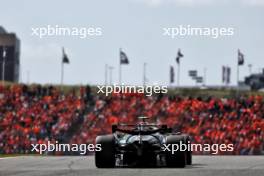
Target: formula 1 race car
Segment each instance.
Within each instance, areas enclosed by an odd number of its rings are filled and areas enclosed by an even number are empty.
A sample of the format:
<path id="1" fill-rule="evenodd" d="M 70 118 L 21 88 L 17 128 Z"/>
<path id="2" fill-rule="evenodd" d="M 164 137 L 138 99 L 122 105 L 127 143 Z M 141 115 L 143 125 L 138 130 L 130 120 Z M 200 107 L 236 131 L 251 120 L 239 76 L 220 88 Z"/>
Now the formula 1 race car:
<path id="1" fill-rule="evenodd" d="M 111 168 L 119 166 L 134 167 L 178 167 L 182 168 L 186 166 L 192 164 L 192 155 L 191 151 L 187 150 L 179 150 L 171 152 L 171 150 L 166 150 L 165 147 L 167 148 L 176 144 L 190 144 L 190 137 L 187 135 L 179 133 L 173 133 L 171 128 L 169 128 L 165 125 L 151 124 L 146 122 L 147 117 L 140 117 L 140 122 L 136 124 L 132 125 L 124 124 L 112 125 L 112 134 L 104 135 L 96 137 L 96 145 L 101 144 L 101 151 L 95 151 L 95 163 L 96 167 L 101 168 Z"/>

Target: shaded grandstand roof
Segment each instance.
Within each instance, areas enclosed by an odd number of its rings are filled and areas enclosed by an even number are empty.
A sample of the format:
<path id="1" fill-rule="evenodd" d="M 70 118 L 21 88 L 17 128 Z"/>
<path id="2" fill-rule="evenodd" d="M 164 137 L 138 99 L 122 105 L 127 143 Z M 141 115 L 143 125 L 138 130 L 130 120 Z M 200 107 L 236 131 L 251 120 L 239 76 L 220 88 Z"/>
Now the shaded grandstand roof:
<path id="1" fill-rule="evenodd" d="M 0 27 L 0 34 L 4 34 L 8 32 L 1 26 Z"/>

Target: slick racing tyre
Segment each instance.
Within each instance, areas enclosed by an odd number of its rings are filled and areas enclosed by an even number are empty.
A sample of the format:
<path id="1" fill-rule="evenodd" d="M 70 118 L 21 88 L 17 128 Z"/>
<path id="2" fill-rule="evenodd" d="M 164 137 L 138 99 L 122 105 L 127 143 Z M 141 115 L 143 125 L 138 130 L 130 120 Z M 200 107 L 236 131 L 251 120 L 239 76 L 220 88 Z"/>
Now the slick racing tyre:
<path id="1" fill-rule="evenodd" d="M 95 164 L 97 168 L 111 168 L 115 167 L 115 142 L 114 137 L 111 133 L 111 135 L 107 135 L 99 136 L 96 138 L 96 143 L 97 145 L 100 144 L 102 150 L 100 151 L 96 151 L 95 154 Z"/>
<path id="2" fill-rule="evenodd" d="M 186 153 L 186 163 L 187 165 L 191 165 L 192 163 L 192 153 L 191 149 L 189 150 L 187 150 Z M 184 135 L 185 140 L 187 145 L 190 144 L 191 146 L 191 141 L 190 136 L 186 135 Z"/>
<path id="3" fill-rule="evenodd" d="M 167 151 L 166 154 L 166 161 L 167 167 L 171 167 L 184 168 L 186 165 L 186 151 L 182 151 L 178 150 L 174 152 L 174 154 L 173 155 L 171 151 Z M 183 144 L 184 143 L 186 142 L 184 136 L 176 135 L 171 135 L 166 138 L 166 144 L 180 144 L 180 142 L 181 140 Z"/>

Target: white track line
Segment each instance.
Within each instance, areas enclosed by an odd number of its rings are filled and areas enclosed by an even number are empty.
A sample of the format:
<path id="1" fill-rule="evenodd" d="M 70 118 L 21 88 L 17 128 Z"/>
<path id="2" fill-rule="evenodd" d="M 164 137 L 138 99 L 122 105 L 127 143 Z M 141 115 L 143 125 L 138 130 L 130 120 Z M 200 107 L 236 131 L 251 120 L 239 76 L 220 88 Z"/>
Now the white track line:
<path id="1" fill-rule="evenodd" d="M 15 156 L 13 157 L 3 157 L 1 158 L 0 156 L 0 160 L 8 159 L 12 159 L 20 157 L 21 156 Z"/>

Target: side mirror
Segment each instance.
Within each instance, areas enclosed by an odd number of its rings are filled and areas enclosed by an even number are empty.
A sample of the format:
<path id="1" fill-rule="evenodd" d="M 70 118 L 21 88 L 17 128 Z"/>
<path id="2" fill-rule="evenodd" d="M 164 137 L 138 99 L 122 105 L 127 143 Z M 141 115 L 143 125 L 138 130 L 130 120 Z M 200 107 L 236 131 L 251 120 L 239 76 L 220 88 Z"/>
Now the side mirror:
<path id="1" fill-rule="evenodd" d="M 167 128 L 167 125 L 161 125 L 161 127 L 163 130 L 167 130 L 168 126 Z"/>
<path id="2" fill-rule="evenodd" d="M 173 131 L 173 129 L 171 128 L 167 128 L 167 132 L 170 133 L 174 132 Z"/>
<path id="3" fill-rule="evenodd" d="M 161 128 L 164 133 L 172 133 L 173 131 L 174 130 L 166 125 L 161 125 Z"/>
<path id="4" fill-rule="evenodd" d="M 115 124 L 113 125 L 112 126 L 112 133 L 115 133 L 117 130 L 117 125 Z"/>

